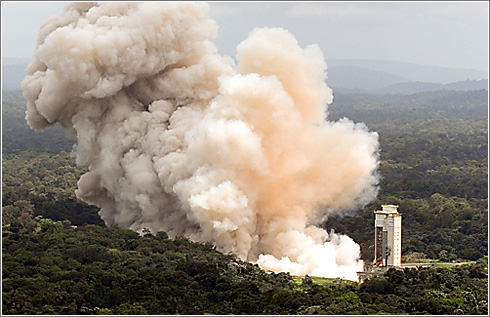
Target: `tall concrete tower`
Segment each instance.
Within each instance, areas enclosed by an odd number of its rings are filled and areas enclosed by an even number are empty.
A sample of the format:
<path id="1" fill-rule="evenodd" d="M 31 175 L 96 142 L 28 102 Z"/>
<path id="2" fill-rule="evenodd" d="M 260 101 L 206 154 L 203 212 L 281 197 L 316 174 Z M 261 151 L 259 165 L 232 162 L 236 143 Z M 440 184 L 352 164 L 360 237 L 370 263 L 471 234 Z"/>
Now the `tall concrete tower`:
<path id="1" fill-rule="evenodd" d="M 375 247 L 374 266 L 384 266 L 382 267 L 392 266 L 401 267 L 401 215 L 398 211 L 398 205 L 382 205 L 382 210 L 374 211 L 375 217 Z"/>

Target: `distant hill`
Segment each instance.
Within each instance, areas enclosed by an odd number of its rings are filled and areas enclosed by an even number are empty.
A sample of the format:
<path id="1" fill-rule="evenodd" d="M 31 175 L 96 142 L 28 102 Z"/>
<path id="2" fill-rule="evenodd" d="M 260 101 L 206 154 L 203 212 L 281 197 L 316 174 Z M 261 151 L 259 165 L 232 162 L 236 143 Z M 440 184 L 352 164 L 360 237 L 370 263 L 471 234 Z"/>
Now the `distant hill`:
<path id="1" fill-rule="evenodd" d="M 342 93 L 400 94 L 413 94 L 422 92 L 442 90 L 466 91 L 475 90 L 488 89 L 488 77 L 484 72 L 417 65 L 412 64 L 413 70 L 409 72 L 406 68 L 408 63 L 373 61 L 373 64 L 369 64 L 368 61 L 349 60 L 345 61 L 331 61 L 330 65 L 327 70 L 327 83 L 335 92 Z M 344 65 L 344 63 L 351 63 L 355 65 Z M 446 81 L 450 78 L 454 79 L 454 81 Z M 443 76 L 446 80 L 441 81 Z M 434 73 L 429 76 L 432 71 Z M 434 81 L 430 81 L 431 77 Z M 366 67 L 358 66 L 365 65 Z M 394 67 L 389 68 L 390 65 Z"/>
<path id="2" fill-rule="evenodd" d="M 1 61 L 2 63 L 2 89 L 7 90 L 16 90 L 21 89 L 21 82 L 25 76 L 25 71 L 30 59 L 26 58 L 6 57 L 2 57 Z"/>
<path id="3" fill-rule="evenodd" d="M 407 81 L 416 81 L 432 83 L 446 84 L 466 80 L 468 79 L 473 80 L 488 79 L 488 72 L 478 70 L 454 68 L 439 67 L 402 62 L 379 60 L 371 60 L 349 59 L 344 60 L 336 59 L 327 59 L 328 71 L 331 72 L 333 68 L 343 66 L 351 66 L 363 68 L 379 72 L 383 72 L 396 75 L 408 79 Z"/>
<path id="4" fill-rule="evenodd" d="M 331 87 L 352 89 L 369 91 L 370 90 L 383 88 L 392 85 L 409 81 L 409 79 L 396 75 L 384 72 L 369 69 L 355 66 L 338 66 L 327 69 L 327 84 Z"/>
<path id="5" fill-rule="evenodd" d="M 446 84 L 440 84 L 421 82 L 407 82 L 394 84 L 383 88 L 371 90 L 370 93 L 385 94 L 414 94 L 424 92 L 443 90 L 465 91 L 476 90 L 483 90 L 488 89 L 488 80 L 467 80 Z"/>
<path id="6" fill-rule="evenodd" d="M 438 90 L 450 90 L 463 91 L 488 89 L 488 74 L 482 71 L 428 66 L 399 62 L 371 60 L 327 60 L 327 83 L 335 92 L 346 93 L 402 94 L 408 94 Z M 25 72 L 29 59 L 2 57 L 2 90 L 16 90 L 21 89 L 21 82 L 25 76 Z"/>
<path id="7" fill-rule="evenodd" d="M 21 83 L 25 76 L 25 72 L 26 70 L 27 64 L 16 64 L 12 65 L 8 65 L 2 66 L 2 89 L 7 90 L 16 90 L 21 89 Z"/>

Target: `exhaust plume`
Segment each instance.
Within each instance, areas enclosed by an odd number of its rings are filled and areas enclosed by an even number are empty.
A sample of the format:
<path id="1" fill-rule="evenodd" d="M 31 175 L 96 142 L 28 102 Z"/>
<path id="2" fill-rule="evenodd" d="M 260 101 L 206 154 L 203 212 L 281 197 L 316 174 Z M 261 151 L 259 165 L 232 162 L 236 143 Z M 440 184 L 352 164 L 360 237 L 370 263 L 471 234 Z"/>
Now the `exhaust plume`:
<path id="1" fill-rule="evenodd" d="M 315 45 L 302 49 L 288 31 L 278 28 L 255 29 L 237 48 L 236 63 L 230 58 L 220 56 L 211 40 L 217 35 L 217 25 L 208 15 L 208 5 L 204 3 L 174 2 L 121 3 L 71 3 L 58 15 L 45 22 L 40 31 L 34 56 L 23 82 L 24 95 L 27 101 L 26 119 L 29 126 L 39 130 L 58 123 L 77 139 L 77 164 L 88 166 L 88 172 L 80 178 L 76 195 L 85 202 L 99 206 L 99 214 L 108 226 L 119 226 L 140 232 L 146 228 L 152 232 L 165 231 L 171 237 L 184 236 L 193 241 L 211 242 L 222 252 L 232 252 L 241 259 L 255 263 L 268 270 L 289 272 L 293 274 L 343 278 L 357 280 L 356 272 L 362 269 L 359 246 L 348 236 L 328 232 L 313 225 L 329 214 L 359 208 L 375 198 L 377 191 L 378 142 L 376 133 L 369 132 L 365 126 L 346 119 L 335 122 L 326 121 L 327 105 L 333 101 L 332 90 L 326 86 L 326 64 L 321 50 Z"/>

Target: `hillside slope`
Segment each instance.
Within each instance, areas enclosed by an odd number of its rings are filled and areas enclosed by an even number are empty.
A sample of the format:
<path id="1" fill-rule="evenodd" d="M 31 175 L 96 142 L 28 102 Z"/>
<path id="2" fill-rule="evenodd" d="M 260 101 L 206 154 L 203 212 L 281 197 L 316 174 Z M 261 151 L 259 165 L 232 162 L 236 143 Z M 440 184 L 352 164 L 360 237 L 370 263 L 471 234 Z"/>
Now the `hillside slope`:
<path id="1" fill-rule="evenodd" d="M 409 80 L 400 76 L 384 72 L 377 71 L 366 68 L 353 66 L 338 66 L 334 67 L 328 68 L 328 73 L 327 84 L 334 89 L 334 93 L 337 88 L 363 90 L 369 91 L 370 90 L 379 89 L 399 83 L 407 82 Z"/>

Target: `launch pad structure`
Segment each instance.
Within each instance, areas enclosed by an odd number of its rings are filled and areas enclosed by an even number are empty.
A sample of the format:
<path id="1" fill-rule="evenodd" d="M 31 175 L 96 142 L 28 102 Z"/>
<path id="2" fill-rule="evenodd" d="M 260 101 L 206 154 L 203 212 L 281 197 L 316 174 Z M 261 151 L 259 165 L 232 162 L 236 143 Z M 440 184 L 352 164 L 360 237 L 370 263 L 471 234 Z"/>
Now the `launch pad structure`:
<path id="1" fill-rule="evenodd" d="M 373 265 L 380 267 L 401 267 L 401 243 L 402 217 L 398 210 L 398 205 L 382 205 L 382 210 L 378 210 L 374 211 L 375 217 L 375 243 L 374 247 L 375 251 Z"/>
<path id="2" fill-rule="evenodd" d="M 398 210 L 399 205 L 382 205 L 382 210 L 378 210 L 374 211 L 375 219 L 374 225 L 375 231 L 374 259 L 372 264 L 365 264 L 363 272 L 357 272 L 360 283 L 373 277 L 380 276 L 385 272 L 391 268 L 399 270 L 410 269 L 417 269 L 425 267 L 430 267 L 434 265 L 433 263 L 401 263 L 401 244 L 402 222 L 402 216 Z"/>
<path id="3" fill-rule="evenodd" d="M 372 265 L 365 265 L 363 272 L 358 272 L 359 279 L 362 281 L 381 274 L 390 268 L 400 269 L 404 269 L 401 262 L 401 243 L 402 221 L 402 216 L 398 210 L 399 205 L 382 205 L 382 210 L 378 210 L 374 211 L 375 219 L 374 223 L 375 231 L 374 258 Z"/>

